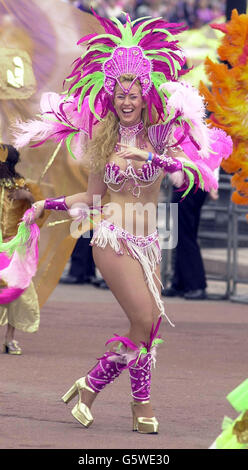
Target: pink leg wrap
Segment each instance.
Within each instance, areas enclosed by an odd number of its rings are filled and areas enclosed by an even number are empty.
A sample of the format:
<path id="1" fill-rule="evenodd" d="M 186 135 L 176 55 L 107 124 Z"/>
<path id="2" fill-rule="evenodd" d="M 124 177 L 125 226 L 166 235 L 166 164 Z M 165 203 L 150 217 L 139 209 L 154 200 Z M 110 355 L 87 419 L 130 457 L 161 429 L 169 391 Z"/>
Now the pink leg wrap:
<path id="1" fill-rule="evenodd" d="M 161 317 L 160 317 L 154 330 L 154 326 L 153 325 L 150 335 L 150 342 L 146 344 L 142 343 L 144 347 L 140 350 L 138 355 L 136 361 L 129 365 L 129 370 L 131 385 L 131 392 L 132 396 L 135 401 L 149 401 L 150 397 L 151 379 L 151 369 L 152 363 L 155 363 L 156 350 L 158 343 L 162 342 L 158 333 L 161 321 Z"/>
<path id="2" fill-rule="evenodd" d="M 87 374 L 87 380 L 90 387 L 97 393 L 98 393 L 108 384 L 113 382 L 121 373 L 124 368 L 126 368 L 126 362 L 123 362 L 121 355 L 118 355 L 109 353 L 105 353 L 102 358 L 100 358 L 98 362 L 94 368 Z"/>
<path id="3" fill-rule="evenodd" d="M 136 363 L 129 367 L 130 378 L 131 384 L 131 391 L 133 399 L 137 401 L 148 401 L 150 398 L 151 374 L 151 365 L 152 357 L 150 353 L 148 353 L 140 356 Z"/>

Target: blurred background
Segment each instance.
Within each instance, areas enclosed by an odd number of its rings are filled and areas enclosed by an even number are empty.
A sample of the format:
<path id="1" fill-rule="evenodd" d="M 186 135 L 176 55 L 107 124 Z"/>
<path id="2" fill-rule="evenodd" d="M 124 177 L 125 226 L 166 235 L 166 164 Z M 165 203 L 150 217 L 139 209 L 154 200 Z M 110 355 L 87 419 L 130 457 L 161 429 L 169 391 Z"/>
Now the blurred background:
<path id="1" fill-rule="evenodd" d="M 81 36 L 94 32 L 100 32 L 99 26 L 92 15 L 91 8 L 103 17 L 115 17 L 124 22 L 123 11 L 129 14 L 132 20 L 146 16 L 156 17 L 161 16 L 170 22 L 183 22 L 188 26 L 188 30 L 181 34 L 181 43 L 186 53 L 188 67 L 194 66 L 192 71 L 184 77 L 197 87 L 200 79 L 209 85 L 204 68 L 204 60 L 207 56 L 214 60 L 218 60 L 217 50 L 222 33 L 209 27 L 209 22 L 222 23 L 229 19 L 233 8 L 238 9 L 239 13 L 246 13 L 246 1 L 206 0 L 189 0 L 185 1 L 169 0 L 78 0 L 44 0 L 40 2 L 32 0 L 0 0 L 0 134 L 2 142 L 11 142 L 10 125 L 16 118 L 27 119 L 33 118 L 39 111 L 39 102 L 41 94 L 45 91 L 61 92 L 64 77 L 69 74 L 72 62 L 81 53 L 76 43 Z M 209 297 L 225 299 L 235 302 L 248 303 L 248 239 L 247 206 L 237 206 L 231 202 L 232 188 L 230 175 L 220 170 L 219 199 L 214 201 L 207 198 L 201 212 L 198 240 L 203 258 L 208 284 Z M 37 149 L 23 149 L 20 172 L 24 173 L 26 177 L 39 183 L 45 197 L 63 194 L 67 195 L 85 189 L 87 182 L 87 174 L 81 164 L 73 161 L 64 148 L 43 177 L 42 173 L 54 150 L 53 146 L 48 144 Z M 41 257 L 40 267 L 36 282 L 41 304 L 45 302 L 59 281 L 70 269 L 70 256 L 75 248 L 76 242 L 69 234 L 69 224 L 65 223 L 58 226 L 44 227 L 40 249 Z M 172 190 L 169 182 L 166 178 L 161 189 L 160 202 L 168 202 L 166 213 L 159 211 L 158 216 L 161 241 L 167 241 L 166 237 L 172 223 L 170 205 Z M 15 82 L 10 86 L 4 86 L 5 69 L 13 68 L 13 55 L 22 57 L 26 75 L 28 70 L 29 81 L 22 84 Z M 162 279 L 165 286 L 170 282 L 174 267 L 174 249 L 163 250 Z M 59 217 L 52 214 L 48 217 L 51 223 Z M 93 277 L 100 278 L 100 274 L 95 272 Z"/>

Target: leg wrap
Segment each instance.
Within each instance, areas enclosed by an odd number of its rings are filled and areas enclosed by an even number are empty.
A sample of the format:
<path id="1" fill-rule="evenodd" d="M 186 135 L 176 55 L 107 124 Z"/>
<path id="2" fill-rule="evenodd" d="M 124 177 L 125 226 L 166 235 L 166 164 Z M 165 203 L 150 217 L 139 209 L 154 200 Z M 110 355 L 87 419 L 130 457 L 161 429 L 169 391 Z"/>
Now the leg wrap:
<path id="1" fill-rule="evenodd" d="M 126 363 L 125 359 L 121 354 L 109 353 L 105 353 L 99 360 L 96 365 L 87 375 L 87 381 L 90 387 L 97 393 L 98 393 L 108 384 L 113 382 L 121 373 L 124 368 L 126 368 Z"/>
<path id="2" fill-rule="evenodd" d="M 161 321 L 161 316 L 154 330 L 153 326 L 150 335 L 150 339 L 149 343 L 145 344 L 143 348 L 139 350 L 139 354 L 137 357 L 136 361 L 129 365 L 129 370 L 131 386 L 131 392 L 132 396 L 135 401 L 150 401 L 151 376 L 151 372 L 152 364 L 155 365 L 156 357 L 156 353 L 157 345 L 163 341 L 157 335 L 158 331 Z"/>
<path id="3" fill-rule="evenodd" d="M 151 375 L 151 367 L 152 357 L 150 353 L 142 355 L 138 358 L 136 363 L 129 367 L 130 378 L 131 384 L 131 393 L 134 400 L 139 401 L 149 401 L 150 397 Z"/>

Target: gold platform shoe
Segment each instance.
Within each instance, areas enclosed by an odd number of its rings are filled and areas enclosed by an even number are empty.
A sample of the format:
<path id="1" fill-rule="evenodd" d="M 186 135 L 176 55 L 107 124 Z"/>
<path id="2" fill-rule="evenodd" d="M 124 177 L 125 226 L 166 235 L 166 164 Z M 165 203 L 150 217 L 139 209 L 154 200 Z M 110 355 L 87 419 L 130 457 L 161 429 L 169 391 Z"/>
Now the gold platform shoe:
<path id="1" fill-rule="evenodd" d="M 159 429 L 159 424 L 156 418 L 156 417 L 149 418 L 145 417 L 136 417 L 135 412 L 135 406 L 141 404 L 146 404 L 150 402 L 148 401 L 142 401 L 138 402 L 132 402 L 131 405 L 132 412 L 133 418 L 133 431 L 136 431 L 143 434 L 157 434 Z"/>
<path id="2" fill-rule="evenodd" d="M 78 402 L 74 407 L 71 412 L 75 419 L 80 422 L 83 426 L 88 427 L 93 423 L 94 419 L 88 406 L 83 403 L 82 404 L 80 390 L 87 390 L 94 394 L 94 391 L 87 385 L 85 376 L 76 381 L 73 385 L 62 397 L 63 402 L 67 404 L 78 394 Z"/>

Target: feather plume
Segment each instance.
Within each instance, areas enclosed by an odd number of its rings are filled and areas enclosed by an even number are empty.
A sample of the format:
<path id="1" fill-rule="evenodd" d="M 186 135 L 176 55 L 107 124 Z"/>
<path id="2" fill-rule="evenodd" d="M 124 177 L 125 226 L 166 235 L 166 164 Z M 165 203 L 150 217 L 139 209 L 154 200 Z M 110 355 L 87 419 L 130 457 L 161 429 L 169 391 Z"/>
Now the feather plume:
<path id="1" fill-rule="evenodd" d="M 167 109 L 169 116 L 173 110 L 173 112 L 178 114 L 186 123 L 191 123 L 187 127 L 187 131 L 195 143 L 199 150 L 198 153 L 201 158 L 208 158 L 210 147 L 208 129 L 205 122 L 206 115 L 204 102 L 197 89 L 193 88 L 189 83 L 183 81 L 179 82 L 166 82 L 159 88 L 170 93 L 170 95 L 167 101 Z"/>
<path id="2" fill-rule="evenodd" d="M 208 110 L 212 113 L 208 121 L 210 125 L 223 130 L 230 135 L 233 141 L 233 151 L 229 158 L 222 161 L 221 166 L 228 173 L 233 174 L 231 182 L 235 190 L 232 196 L 233 203 L 247 205 L 248 201 L 248 173 L 247 169 L 248 161 L 248 102 L 247 98 L 248 86 L 248 14 L 243 14 L 239 15 L 237 10 L 233 10 L 231 20 L 224 25 L 221 29 L 224 35 L 218 50 L 220 60 L 227 63 L 215 63 L 208 58 L 206 59 L 205 64 L 206 72 L 211 83 L 211 92 L 201 81 L 200 86 L 200 92 L 206 99 Z M 216 24 L 211 27 L 217 28 Z"/>

